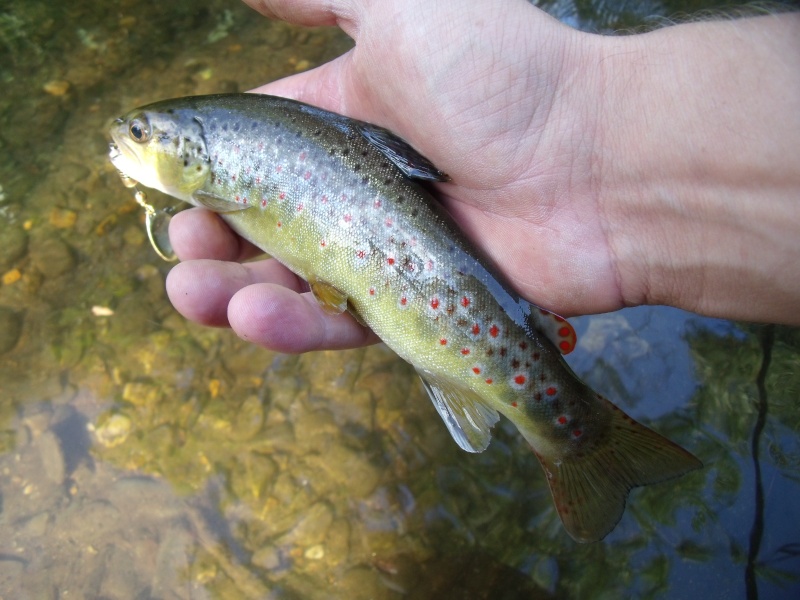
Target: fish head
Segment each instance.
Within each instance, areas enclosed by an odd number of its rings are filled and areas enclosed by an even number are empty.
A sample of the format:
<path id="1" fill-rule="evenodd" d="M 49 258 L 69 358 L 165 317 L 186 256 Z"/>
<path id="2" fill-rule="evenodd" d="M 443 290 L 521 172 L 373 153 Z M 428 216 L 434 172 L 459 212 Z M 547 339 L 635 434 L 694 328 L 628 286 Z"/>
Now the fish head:
<path id="1" fill-rule="evenodd" d="M 201 120 L 196 116 L 180 110 L 149 110 L 145 108 L 136 110 L 113 121 L 109 127 L 109 133 L 114 142 L 110 146 L 109 158 L 119 172 L 126 186 L 133 187 L 138 182 L 145 186 L 156 189 L 185 201 L 190 201 L 192 193 L 204 185 L 210 174 L 210 163 Z"/>

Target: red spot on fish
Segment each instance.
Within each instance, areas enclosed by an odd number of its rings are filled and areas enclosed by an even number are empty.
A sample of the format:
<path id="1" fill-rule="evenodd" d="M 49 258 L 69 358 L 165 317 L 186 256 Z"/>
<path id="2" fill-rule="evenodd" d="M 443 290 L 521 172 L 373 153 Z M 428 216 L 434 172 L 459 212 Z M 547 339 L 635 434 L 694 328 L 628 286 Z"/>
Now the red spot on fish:
<path id="1" fill-rule="evenodd" d="M 524 375 L 520 374 L 514 377 L 514 382 L 518 385 L 524 385 L 526 381 L 526 377 Z"/>
<path id="2" fill-rule="evenodd" d="M 460 303 L 464 308 L 468 307 L 470 303 L 470 299 L 466 296 L 465 296 L 461 299 Z"/>
<path id="3" fill-rule="evenodd" d="M 432 260 L 428 260 L 426 264 L 426 269 L 428 270 L 432 270 L 434 265 Z"/>
<path id="4" fill-rule="evenodd" d="M 238 196 L 235 196 L 235 202 L 238 203 L 240 202 L 240 196 L 236 195 Z"/>
<path id="5" fill-rule="evenodd" d="M 461 349 L 461 354 L 465 356 L 466 356 L 470 354 L 470 349 L 466 347 L 465 347 Z"/>
<path id="6" fill-rule="evenodd" d="M 356 253 L 357 258 L 361 259 L 365 258 L 366 254 L 366 252 L 365 251 L 360 249 L 361 250 L 357 250 Z"/>
<path id="7" fill-rule="evenodd" d="M 447 340 L 443 338 L 439 341 L 440 345 L 447 345 Z"/>
<path id="8" fill-rule="evenodd" d="M 537 352 L 533 352 L 535 353 L 532 353 L 531 357 L 534 361 L 538 361 L 540 358 L 540 354 Z"/>
<path id="9" fill-rule="evenodd" d="M 304 207 L 303 203 L 299 203 L 296 210 L 299 212 L 301 212 L 304 208 Z"/>
<path id="10" fill-rule="evenodd" d="M 511 404 L 512 407 L 516 408 L 518 405 L 519 404 L 515 401 L 514 400 Z"/>
<path id="11" fill-rule="evenodd" d="M 522 350 L 526 350 L 528 346 L 526 342 L 524 341 L 523 341 L 519 343 L 519 348 Z"/>
<path id="12" fill-rule="evenodd" d="M 559 336 L 564 337 L 566 337 L 570 335 L 570 329 L 566 327 L 561 327 L 558 331 Z"/>
<path id="13" fill-rule="evenodd" d="M 266 207 L 267 205 L 267 201 L 266 199 L 262 199 L 261 201 L 261 205 L 262 207 Z"/>
<path id="14" fill-rule="evenodd" d="M 326 247 L 326 242 L 323 238 L 323 240 L 321 240 L 320 245 L 322 248 Z"/>
<path id="15" fill-rule="evenodd" d="M 281 200 L 285 199 L 286 195 L 285 192 L 281 192 L 278 197 L 279 197 L 279 200 Z"/>
<path id="16" fill-rule="evenodd" d="M 276 173 L 281 173 L 282 171 L 282 165 L 278 165 L 275 170 L 276 170 Z"/>
<path id="17" fill-rule="evenodd" d="M 375 200 L 374 203 L 374 208 L 378 209 L 379 208 L 383 205 L 382 204 L 380 200 Z"/>
<path id="18" fill-rule="evenodd" d="M 369 291 L 370 296 L 374 296 L 376 292 L 375 293 L 375 288 L 371 287 L 370 286 Z"/>
<path id="19" fill-rule="evenodd" d="M 554 396 L 557 392 L 557 390 L 556 388 L 551 386 L 546 389 L 546 394 L 550 396 Z"/>
<path id="20" fill-rule="evenodd" d="M 583 433 L 581 429 L 576 429 L 572 431 L 572 433 L 573 437 L 577 438 L 582 436 Z"/>
<path id="21" fill-rule="evenodd" d="M 435 310 L 439 308 L 440 302 L 438 298 L 435 297 L 431 299 L 430 304 L 431 308 Z"/>
<path id="22" fill-rule="evenodd" d="M 485 380 L 485 382 L 486 384 L 491 385 L 493 383 L 493 379 L 489 378 Z"/>
<path id="23" fill-rule="evenodd" d="M 404 295 L 402 298 L 401 296 L 400 302 L 401 306 L 406 306 L 408 301 L 407 300 L 407 299 Z"/>
<path id="24" fill-rule="evenodd" d="M 232 178 L 233 181 L 236 181 L 236 174 L 233 174 L 231 178 Z"/>
<path id="25" fill-rule="evenodd" d="M 558 315 L 553 314 L 553 318 L 558 322 L 565 322 L 565 319 Z"/>
<path id="26" fill-rule="evenodd" d="M 300 161 L 304 161 L 306 157 L 306 153 L 305 152 L 301 152 L 300 156 L 299 154 L 299 159 Z"/>
<path id="27" fill-rule="evenodd" d="M 490 327 L 489 333 L 491 337 L 496 338 L 499 334 L 499 327 L 495 324 L 494 324 Z"/>
<path id="28" fill-rule="evenodd" d="M 242 201 L 243 204 L 247 204 L 248 201 L 246 197 L 244 197 Z"/>
<path id="29" fill-rule="evenodd" d="M 385 221 L 385 226 L 388 227 L 392 227 L 392 225 L 393 223 L 391 218 L 387 218 Z"/>
<path id="30" fill-rule="evenodd" d="M 481 372 L 481 368 L 477 366 L 474 366 L 472 369 L 475 374 L 480 374 Z"/>
<path id="31" fill-rule="evenodd" d="M 390 266 L 394 265 L 395 261 L 396 260 L 392 257 L 388 257 L 390 258 L 387 258 L 387 262 Z"/>
<path id="32" fill-rule="evenodd" d="M 559 347 L 562 351 L 566 353 L 568 351 L 572 348 L 572 344 L 567 341 L 563 341 L 559 343 Z"/>
<path id="33" fill-rule="evenodd" d="M 328 198 L 327 195 L 323 195 L 321 198 L 321 202 L 323 203 L 327 203 L 328 202 Z"/>
<path id="34" fill-rule="evenodd" d="M 341 196 L 341 200 L 343 201 L 347 201 L 348 199 L 347 195 L 346 194 L 342 194 Z"/>
<path id="35" fill-rule="evenodd" d="M 349 223 L 351 222 L 352 218 L 350 214 L 345 214 L 343 218 L 343 219 L 345 223 Z"/>
<path id="36" fill-rule="evenodd" d="M 277 227 L 280 228 L 282 227 L 282 222 L 280 221 L 277 222 Z"/>
<path id="37" fill-rule="evenodd" d="M 262 183 L 261 182 L 261 180 L 260 176 L 257 176 L 255 179 L 255 183 L 258 184 Z"/>
<path id="38" fill-rule="evenodd" d="M 566 424 L 568 420 L 566 416 L 562 415 L 560 415 L 557 420 L 559 424 L 564 425 Z"/>
<path id="39" fill-rule="evenodd" d="M 305 180 L 309 180 L 311 177 L 311 173 L 312 172 L 309 171 L 305 172 L 304 177 Z"/>
<path id="40" fill-rule="evenodd" d="M 473 335 L 478 335 L 480 332 L 480 328 L 479 324 L 475 323 L 472 327 L 471 330 Z"/>

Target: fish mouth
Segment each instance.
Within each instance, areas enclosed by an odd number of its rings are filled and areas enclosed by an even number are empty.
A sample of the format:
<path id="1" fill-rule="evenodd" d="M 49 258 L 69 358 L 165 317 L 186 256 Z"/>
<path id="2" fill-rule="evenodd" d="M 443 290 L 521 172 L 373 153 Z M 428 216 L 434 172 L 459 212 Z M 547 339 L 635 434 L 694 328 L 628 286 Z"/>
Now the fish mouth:
<path id="1" fill-rule="evenodd" d="M 116 142 L 111 142 L 109 145 L 109 159 L 115 167 L 124 186 L 128 188 L 134 188 L 139 182 L 134 179 L 123 170 L 120 165 L 124 162 L 125 158 L 124 154 L 120 149 Z"/>

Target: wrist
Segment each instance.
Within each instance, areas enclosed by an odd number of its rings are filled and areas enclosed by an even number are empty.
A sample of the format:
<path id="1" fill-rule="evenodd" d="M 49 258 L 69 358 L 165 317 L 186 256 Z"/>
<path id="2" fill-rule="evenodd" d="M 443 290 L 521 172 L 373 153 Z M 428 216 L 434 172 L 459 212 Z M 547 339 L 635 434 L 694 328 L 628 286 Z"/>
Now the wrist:
<path id="1" fill-rule="evenodd" d="M 783 16 L 678 26 L 639 36 L 602 39 L 602 106 L 598 140 L 597 195 L 607 226 L 607 238 L 617 269 L 623 304 L 668 304 L 720 317 L 798 322 L 794 308 L 800 298 L 800 165 L 800 85 L 797 43 L 800 21 L 796 16 Z"/>

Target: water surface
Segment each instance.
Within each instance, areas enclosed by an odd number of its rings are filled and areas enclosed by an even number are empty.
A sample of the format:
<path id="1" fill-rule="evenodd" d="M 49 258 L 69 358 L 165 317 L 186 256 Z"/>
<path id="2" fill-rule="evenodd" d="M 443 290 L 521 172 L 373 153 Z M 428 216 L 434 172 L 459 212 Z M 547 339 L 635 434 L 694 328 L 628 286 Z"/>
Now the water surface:
<path id="1" fill-rule="evenodd" d="M 83 0 L 63 6 L 32 0 L 0 7 L 0 276 L 0 598 L 178 598 L 690 598 L 796 598 L 800 593 L 800 411 L 800 335 L 796 329 L 735 324 L 664 308 L 642 308 L 574 320 L 581 341 L 570 362 L 581 375 L 636 417 L 695 452 L 707 467 L 677 481 L 634 491 L 622 523 L 602 544 L 578 545 L 565 534 L 555 514 L 540 468 L 518 432 L 502 421 L 487 452 L 467 455 L 454 444 L 409 367 L 382 346 L 346 352 L 321 352 L 290 358 L 240 342 L 231 332 L 197 327 L 174 313 L 163 291 L 168 267 L 148 247 L 141 212 L 107 160 L 106 119 L 146 102 L 179 95 L 241 91 L 329 60 L 350 47 L 347 38 L 332 29 L 304 30 L 259 18 L 232 0 L 177 2 Z M 600 31 L 637 26 L 648 15 L 693 10 L 712 3 L 575 3 L 548 6 L 566 22 Z"/>

